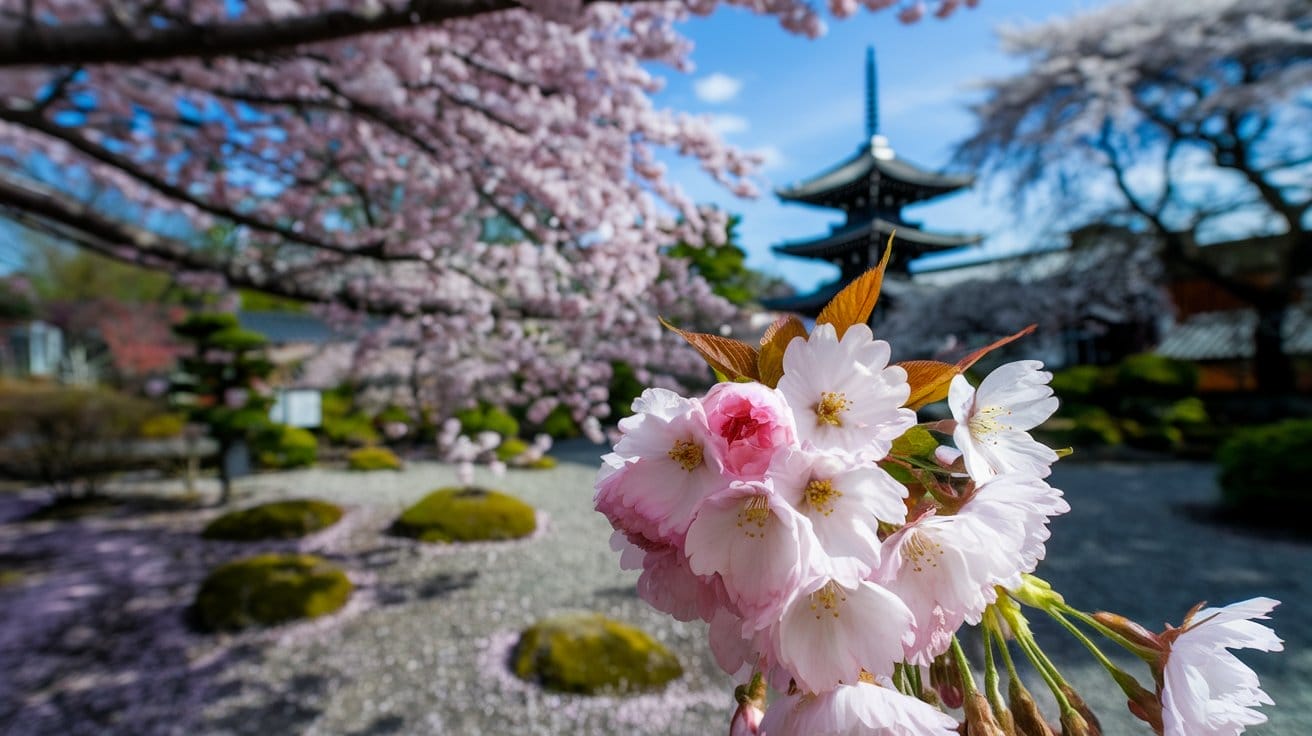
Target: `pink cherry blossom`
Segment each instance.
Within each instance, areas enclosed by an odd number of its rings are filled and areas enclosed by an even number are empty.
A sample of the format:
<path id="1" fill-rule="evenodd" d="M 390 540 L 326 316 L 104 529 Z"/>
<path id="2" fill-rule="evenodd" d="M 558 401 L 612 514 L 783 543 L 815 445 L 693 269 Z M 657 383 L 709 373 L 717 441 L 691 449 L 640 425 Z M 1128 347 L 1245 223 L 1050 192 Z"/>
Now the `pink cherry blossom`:
<path id="1" fill-rule="evenodd" d="M 1163 673 L 1161 696 L 1165 736 L 1236 736 L 1251 726 L 1266 722 L 1267 716 L 1253 708 L 1260 705 L 1271 705 L 1274 701 L 1260 688 L 1257 675 L 1231 653 L 1230 649 L 1255 649 L 1261 651 L 1283 651 L 1283 643 L 1270 627 L 1255 622 L 1266 619 L 1279 602 L 1268 598 L 1256 598 L 1219 608 L 1206 608 L 1192 615 L 1170 645 Z"/>
<path id="2" fill-rule="evenodd" d="M 950 385 L 948 402 L 957 424 L 952 436 L 963 456 L 968 473 L 977 480 L 985 480 L 997 474 L 1013 471 L 1026 472 L 1041 478 L 1050 474 L 1050 467 L 1057 459 L 1056 452 L 1032 438 L 1027 432 L 1048 419 L 1056 410 L 1058 402 L 1048 384 L 1053 375 L 1042 370 L 1040 361 L 1017 361 L 1000 366 L 984 378 L 977 390 L 973 389 L 963 375 L 955 376 Z"/>
<path id="3" fill-rule="evenodd" d="M 702 401 L 711 433 L 722 444 L 721 454 L 727 472 L 738 479 L 753 480 L 762 478 L 777 450 L 796 444 L 796 433 L 792 412 L 779 392 L 759 383 L 719 383 L 713 387 Z"/>
<path id="4" fill-rule="evenodd" d="M 902 407 L 910 393 L 905 370 L 896 366 L 889 366 L 890 348 L 886 342 L 875 340 L 867 325 L 850 326 L 840 341 L 832 324 L 817 325 L 808 339 L 795 338 L 786 349 L 783 360 L 784 373 L 777 387 L 794 411 L 799 439 L 823 450 L 840 450 L 877 459 L 886 456 L 893 441 L 915 423 L 915 412 Z"/>
<path id="5" fill-rule="evenodd" d="M 931 705 L 898 692 L 889 681 L 881 678 L 882 684 L 875 684 L 864 680 L 818 693 L 800 693 L 775 699 L 770 705 L 762 722 L 760 732 L 763 736 L 954 736 L 958 733 L 956 720 Z"/>

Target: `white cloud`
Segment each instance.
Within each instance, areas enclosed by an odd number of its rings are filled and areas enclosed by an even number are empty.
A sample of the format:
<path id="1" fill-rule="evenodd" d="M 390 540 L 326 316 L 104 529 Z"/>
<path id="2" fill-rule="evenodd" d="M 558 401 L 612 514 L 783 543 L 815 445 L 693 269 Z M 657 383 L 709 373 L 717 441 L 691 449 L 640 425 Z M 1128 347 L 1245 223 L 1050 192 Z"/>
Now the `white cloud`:
<path id="1" fill-rule="evenodd" d="M 717 114 L 710 116 L 710 126 L 715 132 L 721 136 L 726 136 L 746 132 L 750 127 L 750 122 L 745 118 L 741 116 L 732 114 Z"/>
<path id="2" fill-rule="evenodd" d="M 742 80 L 717 72 L 699 79 L 694 84 L 694 91 L 697 97 L 704 102 L 711 103 L 723 103 L 733 99 L 740 91 L 743 85 Z"/>
<path id="3" fill-rule="evenodd" d="M 761 157 L 762 161 L 761 169 L 764 171 L 781 168 L 786 162 L 786 158 L 778 147 L 771 145 L 767 145 L 753 149 L 749 152 Z"/>

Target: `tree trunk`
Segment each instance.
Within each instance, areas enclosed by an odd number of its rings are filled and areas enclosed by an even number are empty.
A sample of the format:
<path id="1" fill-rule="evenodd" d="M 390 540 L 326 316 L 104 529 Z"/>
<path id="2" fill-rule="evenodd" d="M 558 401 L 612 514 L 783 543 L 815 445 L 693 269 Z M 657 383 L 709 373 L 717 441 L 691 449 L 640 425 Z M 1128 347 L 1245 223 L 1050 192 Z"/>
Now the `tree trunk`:
<path id="1" fill-rule="evenodd" d="M 1293 391 L 1295 382 L 1292 362 L 1284 350 L 1282 335 L 1283 325 L 1288 316 L 1289 306 L 1287 299 L 1274 303 L 1270 302 L 1256 306 L 1258 318 L 1254 336 L 1255 346 L 1254 371 L 1259 391 L 1268 394 L 1287 394 Z"/>
<path id="2" fill-rule="evenodd" d="M 219 456 L 218 470 L 220 485 L 220 496 L 218 500 L 218 506 L 227 506 L 231 499 L 231 479 L 229 474 L 228 457 L 230 451 L 233 443 L 229 441 L 219 441 Z"/>

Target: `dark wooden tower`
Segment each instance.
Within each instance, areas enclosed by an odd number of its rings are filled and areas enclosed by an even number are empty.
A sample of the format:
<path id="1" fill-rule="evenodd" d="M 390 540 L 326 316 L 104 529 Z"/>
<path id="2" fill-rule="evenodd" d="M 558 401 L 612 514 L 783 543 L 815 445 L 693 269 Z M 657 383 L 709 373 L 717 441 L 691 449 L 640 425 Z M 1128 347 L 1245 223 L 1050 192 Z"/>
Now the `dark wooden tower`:
<path id="1" fill-rule="evenodd" d="M 974 176 L 944 174 L 930 171 L 897 156 L 886 138 L 878 133 L 878 104 L 873 46 L 866 51 L 866 141 L 852 157 L 813 177 L 776 190 L 776 195 L 784 201 L 842 210 L 847 219 L 822 237 L 777 244 L 772 250 L 787 256 L 825 260 L 839 267 L 840 277 L 810 294 L 764 300 L 766 308 L 794 312 L 813 317 L 845 285 L 878 262 L 890 233 L 896 230 L 896 241 L 887 274 L 908 277 L 907 263 L 929 252 L 974 244 L 981 240 L 981 235 L 936 233 L 922 230 L 919 223 L 903 219 L 902 208 L 948 194 L 972 185 Z"/>

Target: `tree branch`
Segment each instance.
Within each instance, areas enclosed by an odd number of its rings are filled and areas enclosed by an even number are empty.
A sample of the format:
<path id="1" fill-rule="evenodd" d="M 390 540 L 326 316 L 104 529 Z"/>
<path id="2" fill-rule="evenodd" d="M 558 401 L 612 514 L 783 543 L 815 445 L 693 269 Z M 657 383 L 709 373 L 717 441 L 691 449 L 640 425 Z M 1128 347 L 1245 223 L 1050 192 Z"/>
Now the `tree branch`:
<path id="1" fill-rule="evenodd" d="M 212 58 L 279 49 L 444 22 L 519 7 L 517 0 L 413 0 L 383 9 L 359 3 L 359 9 L 327 11 L 308 16 L 250 21 L 237 20 L 202 24 L 153 26 L 148 17 L 131 24 L 82 23 L 55 25 L 7 24 L 0 28 L 0 67 L 100 64 L 130 64 L 176 58 Z"/>

